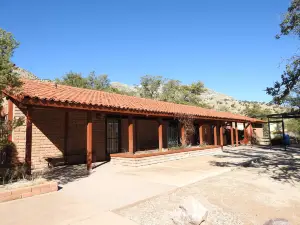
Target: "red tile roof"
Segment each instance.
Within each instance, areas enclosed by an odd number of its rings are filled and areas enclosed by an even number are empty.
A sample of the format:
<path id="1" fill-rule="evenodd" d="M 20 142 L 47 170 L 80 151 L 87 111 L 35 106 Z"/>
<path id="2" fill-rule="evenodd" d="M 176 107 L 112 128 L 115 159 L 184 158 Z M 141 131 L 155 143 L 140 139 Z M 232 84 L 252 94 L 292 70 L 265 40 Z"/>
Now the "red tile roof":
<path id="1" fill-rule="evenodd" d="M 52 82 L 48 82 L 24 79 L 21 92 L 14 96 L 17 100 L 22 101 L 25 99 L 30 98 L 41 100 L 52 101 L 60 103 L 67 103 L 71 104 L 73 103 L 87 106 L 104 107 L 120 110 L 130 110 L 145 113 L 158 113 L 167 114 L 171 116 L 182 113 L 191 115 L 197 117 L 204 117 L 233 120 L 242 121 L 261 122 L 261 121 L 251 118 L 227 112 L 219 112 L 212 110 L 194 106 L 185 105 L 142 98 L 111 93 L 102 91 L 79 88 L 63 85 L 56 85 Z"/>

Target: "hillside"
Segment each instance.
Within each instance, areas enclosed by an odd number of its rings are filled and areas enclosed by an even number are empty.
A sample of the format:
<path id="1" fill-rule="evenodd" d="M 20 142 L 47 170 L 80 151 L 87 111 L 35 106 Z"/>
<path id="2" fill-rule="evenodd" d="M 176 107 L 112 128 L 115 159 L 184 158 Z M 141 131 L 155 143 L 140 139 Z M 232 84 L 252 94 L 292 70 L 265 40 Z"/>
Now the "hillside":
<path id="1" fill-rule="evenodd" d="M 30 72 L 24 69 L 19 67 L 15 67 L 13 71 L 18 74 L 22 77 L 29 79 L 39 79 L 39 78 Z"/>
<path id="2" fill-rule="evenodd" d="M 238 114 L 244 114 L 244 109 L 245 111 L 246 107 L 250 107 L 250 108 L 254 107 L 258 104 L 261 108 L 263 110 L 270 110 L 271 113 L 279 113 L 284 111 L 288 108 L 285 107 L 273 104 L 261 102 L 247 101 L 243 101 L 237 100 L 232 97 L 222 93 L 219 93 L 211 89 L 206 88 L 206 91 L 198 97 L 205 103 L 215 110 L 220 111 L 226 111 Z M 111 82 L 111 85 L 121 91 L 126 92 L 135 93 L 135 95 L 139 95 L 137 89 L 133 86 L 128 85 L 117 82 Z"/>
<path id="3" fill-rule="evenodd" d="M 215 110 L 220 111 L 226 111 L 238 114 L 244 114 L 247 107 L 251 108 L 259 106 L 262 110 L 268 110 L 272 113 L 279 113 L 284 111 L 288 108 L 268 103 L 248 101 L 243 101 L 237 100 L 232 97 L 222 93 L 219 93 L 211 89 L 206 88 L 206 91 L 199 96 L 199 99 L 208 105 Z M 118 89 L 122 93 L 129 93 L 127 94 L 138 96 L 138 89 L 134 86 L 125 84 L 117 82 L 111 82 L 111 87 Z M 15 72 L 19 74 L 20 76 L 31 79 L 40 79 L 30 72 L 16 66 Z"/>
<path id="4" fill-rule="evenodd" d="M 207 89 L 207 91 L 201 95 L 201 98 L 205 100 L 203 101 L 209 105 L 213 106 L 214 109 L 220 111 L 228 111 L 233 113 L 244 114 L 244 110 L 248 107 L 255 107 L 257 103 L 261 108 L 263 110 L 270 110 L 271 113 L 279 113 L 284 111 L 288 108 L 281 106 L 277 105 L 263 102 L 251 101 L 243 101 L 237 100 L 232 97 L 225 94 L 219 93 L 213 90 L 209 89 Z"/>

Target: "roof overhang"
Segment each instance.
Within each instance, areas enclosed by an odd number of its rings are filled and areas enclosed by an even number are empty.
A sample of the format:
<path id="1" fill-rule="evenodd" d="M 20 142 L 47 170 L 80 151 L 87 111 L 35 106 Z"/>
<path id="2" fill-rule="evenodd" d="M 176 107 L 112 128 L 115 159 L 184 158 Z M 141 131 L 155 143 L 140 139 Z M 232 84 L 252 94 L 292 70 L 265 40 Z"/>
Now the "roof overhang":
<path id="1" fill-rule="evenodd" d="M 31 98 L 27 97 L 23 98 L 5 93 L 5 95 L 21 108 L 27 108 L 28 106 L 40 108 L 53 108 L 69 110 L 73 110 L 90 111 L 106 113 L 111 114 L 118 114 L 138 116 L 153 117 L 171 118 L 175 118 L 179 115 L 172 113 L 157 112 L 153 112 L 145 110 L 137 110 L 118 108 L 101 106 L 97 106 L 85 104 L 81 104 L 69 102 L 63 102 L 50 100 L 43 100 L 36 98 Z M 248 122 L 255 123 L 264 123 L 264 121 L 257 120 L 255 121 L 246 120 L 242 120 L 230 118 L 206 117 L 205 116 L 189 115 L 191 117 L 195 119 L 223 121 L 238 122 L 244 123 Z"/>

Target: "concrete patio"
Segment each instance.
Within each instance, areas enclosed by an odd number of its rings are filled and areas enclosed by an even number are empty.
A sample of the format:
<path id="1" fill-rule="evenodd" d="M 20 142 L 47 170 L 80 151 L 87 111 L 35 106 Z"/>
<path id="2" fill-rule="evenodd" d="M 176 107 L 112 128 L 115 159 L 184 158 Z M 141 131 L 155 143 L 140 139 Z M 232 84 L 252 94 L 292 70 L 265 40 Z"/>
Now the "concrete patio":
<path id="1" fill-rule="evenodd" d="M 270 150 L 260 148 L 240 147 L 238 148 L 225 148 L 223 153 L 215 155 L 196 157 L 136 168 L 117 166 L 108 163 L 98 166 L 91 175 L 87 177 L 84 172 L 85 166 L 78 166 L 59 169 L 56 175 L 62 185 L 62 189 L 58 192 L 6 203 L 0 204 L 0 214 L 2 224 L 28 224 L 32 225 L 49 224 L 133 224 L 142 222 L 136 217 L 133 221 L 130 213 L 131 208 L 149 201 L 153 201 L 157 198 L 179 191 L 183 197 L 186 192 L 182 191 L 200 182 L 202 188 L 198 190 L 203 193 L 198 193 L 204 201 L 222 208 L 228 211 L 226 207 L 218 202 L 218 194 L 224 196 L 231 192 L 231 184 L 237 188 L 245 188 L 235 192 L 236 201 L 246 198 L 251 190 L 243 185 L 235 185 L 238 180 L 245 179 L 254 185 L 258 180 L 255 176 L 262 172 L 266 177 L 263 191 L 259 185 L 255 185 L 255 193 L 266 192 L 266 188 L 272 188 L 269 199 L 286 189 L 287 200 L 294 196 L 294 219 L 300 219 L 298 214 L 300 202 L 300 195 L 294 195 L 294 190 L 299 190 L 299 181 L 297 175 L 299 173 L 298 152 L 285 154 L 281 151 L 275 151 L 278 164 L 280 154 L 296 157 L 293 167 L 293 175 L 288 169 L 289 179 L 281 177 L 281 181 L 275 178 L 274 173 L 263 173 L 266 169 L 265 160 L 258 160 L 254 163 L 250 162 L 259 157 L 266 160 Z M 253 208 L 261 209 L 261 212 L 265 212 L 265 206 L 258 202 L 253 201 Z M 242 175 L 236 176 L 236 168 L 245 168 Z M 238 215 L 243 209 L 233 207 L 232 213 Z M 243 207 L 243 200 L 236 206 Z M 141 212 L 135 211 L 138 217 Z M 230 206 L 233 202 L 225 202 Z M 276 187 L 275 191 L 270 185 Z M 269 215 L 264 214 L 263 219 Z M 249 211 L 252 207 L 248 206 Z"/>

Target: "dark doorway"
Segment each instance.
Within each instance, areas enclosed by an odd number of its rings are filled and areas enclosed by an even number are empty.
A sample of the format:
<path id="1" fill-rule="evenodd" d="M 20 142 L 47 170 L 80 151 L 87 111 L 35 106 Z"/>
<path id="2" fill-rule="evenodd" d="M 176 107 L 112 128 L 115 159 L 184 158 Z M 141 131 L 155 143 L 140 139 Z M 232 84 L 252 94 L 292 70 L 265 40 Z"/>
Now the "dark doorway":
<path id="1" fill-rule="evenodd" d="M 168 127 L 167 133 L 168 137 L 168 147 L 174 147 L 178 146 L 179 141 L 178 124 L 178 123 L 174 121 L 175 122 L 169 122 Z"/>
<path id="2" fill-rule="evenodd" d="M 116 119 L 111 119 L 110 117 L 107 121 L 106 132 L 107 132 L 106 139 L 107 153 L 109 154 L 118 153 L 120 149 L 120 120 Z"/>

